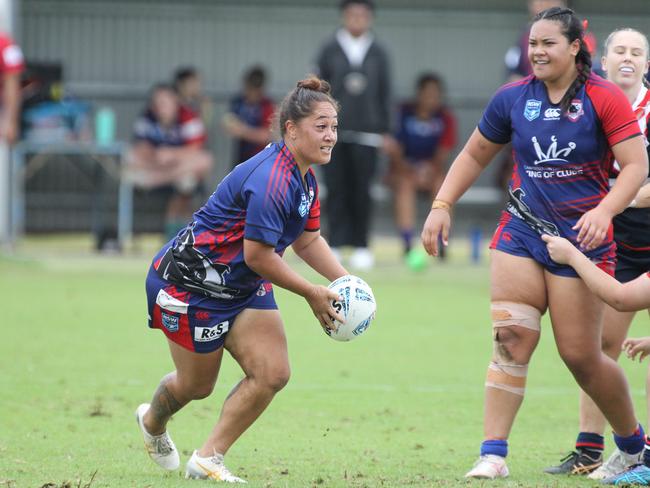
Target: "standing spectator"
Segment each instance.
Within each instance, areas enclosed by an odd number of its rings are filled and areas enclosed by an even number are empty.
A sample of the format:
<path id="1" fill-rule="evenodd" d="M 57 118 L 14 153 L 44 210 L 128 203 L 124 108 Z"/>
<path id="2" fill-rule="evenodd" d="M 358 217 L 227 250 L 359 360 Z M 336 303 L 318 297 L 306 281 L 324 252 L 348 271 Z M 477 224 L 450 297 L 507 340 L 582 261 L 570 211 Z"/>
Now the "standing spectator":
<path id="1" fill-rule="evenodd" d="M 447 161 L 451 151 L 456 143 L 456 120 L 452 113 L 444 104 L 444 84 L 442 78 L 434 73 L 424 73 L 417 79 L 415 99 L 401 106 L 396 136 L 397 144 L 388 151 L 390 159 L 389 180 L 394 192 L 395 217 L 397 227 L 403 242 L 404 255 L 411 251 L 417 211 L 416 201 L 418 191 L 425 191 L 433 196 L 437 194 L 445 175 Z"/>
<path id="2" fill-rule="evenodd" d="M 196 68 L 188 66 L 179 68 L 175 73 L 173 83 L 181 104 L 185 108 L 190 110 L 202 120 L 205 127 L 210 127 L 212 122 L 213 114 L 213 105 L 211 99 L 203 94 L 202 81 L 199 73 Z"/>
<path id="3" fill-rule="evenodd" d="M 364 271 L 374 266 L 374 257 L 368 246 L 372 204 L 370 193 L 370 187 L 377 164 L 377 149 L 383 146 L 389 129 L 389 117 L 390 95 L 388 57 L 383 47 L 379 45 L 371 31 L 374 13 L 374 3 L 370 0 L 343 0 L 340 4 L 342 15 L 342 26 L 330 40 L 325 43 L 317 58 L 317 68 L 322 78 L 330 82 L 333 96 L 342 104 L 339 120 L 339 144 L 335 147 L 331 163 L 324 170 L 327 189 L 326 210 L 330 243 L 338 255 L 342 246 L 351 246 L 355 248 L 350 260 L 350 266 Z"/>
<path id="4" fill-rule="evenodd" d="M 267 76 L 265 70 L 260 66 L 254 66 L 245 73 L 243 80 L 243 91 L 231 99 L 229 109 L 223 119 L 223 125 L 228 134 L 234 138 L 234 150 L 232 165 L 233 167 L 241 162 L 246 161 L 263 149 L 271 140 L 271 123 L 275 108 L 271 99 L 266 96 L 265 91 Z"/>
<path id="5" fill-rule="evenodd" d="M 144 113 L 136 120 L 134 128 L 134 142 L 129 157 L 129 175 L 137 186 L 149 189 L 158 188 L 171 189 L 172 194 L 167 206 L 165 218 L 165 236 L 170 239 L 184 226 L 187 220 L 191 217 L 193 198 L 198 187 L 209 175 L 213 164 L 213 158 L 203 147 L 206 137 L 203 123 L 194 113 L 180 105 L 177 94 L 170 85 L 160 84 L 153 87 L 148 106 Z"/>

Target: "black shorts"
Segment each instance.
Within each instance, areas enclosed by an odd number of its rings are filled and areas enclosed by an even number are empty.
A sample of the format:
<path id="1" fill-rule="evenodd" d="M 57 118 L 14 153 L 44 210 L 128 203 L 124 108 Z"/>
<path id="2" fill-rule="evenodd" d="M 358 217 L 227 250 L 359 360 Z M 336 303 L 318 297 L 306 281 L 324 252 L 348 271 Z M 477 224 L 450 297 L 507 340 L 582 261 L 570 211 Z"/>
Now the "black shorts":
<path id="1" fill-rule="evenodd" d="M 646 253 L 630 253 L 620 252 L 620 247 L 617 256 L 617 262 L 615 270 L 615 276 L 617 280 L 624 283 L 631 281 L 650 270 L 650 252 Z"/>

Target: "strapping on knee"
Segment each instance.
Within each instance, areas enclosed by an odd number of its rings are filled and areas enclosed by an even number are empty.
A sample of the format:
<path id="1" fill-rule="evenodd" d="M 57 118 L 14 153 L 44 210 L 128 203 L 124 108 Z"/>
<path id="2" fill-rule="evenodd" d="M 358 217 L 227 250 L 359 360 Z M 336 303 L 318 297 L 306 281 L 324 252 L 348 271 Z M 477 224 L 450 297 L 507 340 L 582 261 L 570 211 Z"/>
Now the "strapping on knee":
<path id="1" fill-rule="evenodd" d="M 528 369 L 528 365 L 505 364 L 497 361 L 491 361 L 488 368 L 485 386 L 502 390 L 524 397 Z"/>
<path id="2" fill-rule="evenodd" d="M 537 331 L 541 331 L 541 312 L 536 308 L 527 304 L 512 302 L 500 301 L 491 303 L 491 311 L 493 328 L 512 326 L 518 326 Z"/>

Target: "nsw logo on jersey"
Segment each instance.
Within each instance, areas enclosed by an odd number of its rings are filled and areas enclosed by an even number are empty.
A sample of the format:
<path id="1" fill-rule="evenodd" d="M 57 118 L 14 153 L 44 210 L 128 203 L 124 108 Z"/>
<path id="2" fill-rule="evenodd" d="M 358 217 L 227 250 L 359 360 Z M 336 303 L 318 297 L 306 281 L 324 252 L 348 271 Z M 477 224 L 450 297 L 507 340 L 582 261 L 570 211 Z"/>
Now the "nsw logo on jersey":
<path id="1" fill-rule="evenodd" d="M 551 142 L 546 151 L 543 150 L 536 136 L 531 137 L 537 158 L 534 162 L 535 165 L 551 162 L 568 162 L 566 158 L 576 147 L 576 143 L 571 141 L 566 148 L 558 148 L 557 136 L 553 135 L 551 138 Z"/>
<path id="2" fill-rule="evenodd" d="M 540 116 L 542 103 L 541 101 L 533 99 L 528 99 L 525 106 L 523 115 L 527 120 L 532 121 L 536 119 Z"/>
<path id="3" fill-rule="evenodd" d="M 179 318 L 180 317 L 163 312 L 161 314 L 161 321 L 163 326 L 170 332 L 177 332 L 179 329 Z"/>

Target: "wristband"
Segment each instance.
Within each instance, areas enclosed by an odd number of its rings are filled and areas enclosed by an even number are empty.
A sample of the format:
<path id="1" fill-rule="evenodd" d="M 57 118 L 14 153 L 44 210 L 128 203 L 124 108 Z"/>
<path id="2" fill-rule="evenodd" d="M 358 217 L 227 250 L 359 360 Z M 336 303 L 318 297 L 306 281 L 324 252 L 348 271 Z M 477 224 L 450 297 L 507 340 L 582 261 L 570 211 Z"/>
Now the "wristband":
<path id="1" fill-rule="evenodd" d="M 443 200 L 436 199 L 432 202 L 431 209 L 431 210 L 436 209 L 441 209 L 450 212 L 451 210 L 452 205 L 449 203 Z"/>

